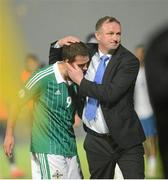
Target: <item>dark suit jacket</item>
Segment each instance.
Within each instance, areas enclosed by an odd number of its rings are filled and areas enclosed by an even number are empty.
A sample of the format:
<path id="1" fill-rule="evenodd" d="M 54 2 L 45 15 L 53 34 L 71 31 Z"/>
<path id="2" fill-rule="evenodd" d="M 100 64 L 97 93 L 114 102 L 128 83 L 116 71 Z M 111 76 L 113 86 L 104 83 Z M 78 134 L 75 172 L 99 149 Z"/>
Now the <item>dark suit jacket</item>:
<path id="1" fill-rule="evenodd" d="M 104 75 L 103 79 L 102 84 L 97 84 L 93 82 L 86 80 L 84 77 L 79 87 L 79 93 L 82 98 L 88 96 L 93 97 L 99 100 L 101 105 L 102 111 L 106 122 L 110 132 L 114 140 L 120 147 L 124 148 L 128 148 L 143 142 L 145 140 L 145 136 L 141 125 L 138 117 L 134 109 L 133 95 L 135 83 L 139 68 L 139 62 L 135 56 L 121 45 L 115 52 L 112 56 L 112 58 L 109 62 Z M 61 58 L 60 53 L 61 55 L 61 49 L 50 48 L 50 64 Z M 90 53 L 91 58 L 98 50 L 97 44 L 88 43 L 87 45 Z M 84 102 L 79 106 L 81 107 L 79 111 L 79 116 L 82 117 L 82 114 Z"/>

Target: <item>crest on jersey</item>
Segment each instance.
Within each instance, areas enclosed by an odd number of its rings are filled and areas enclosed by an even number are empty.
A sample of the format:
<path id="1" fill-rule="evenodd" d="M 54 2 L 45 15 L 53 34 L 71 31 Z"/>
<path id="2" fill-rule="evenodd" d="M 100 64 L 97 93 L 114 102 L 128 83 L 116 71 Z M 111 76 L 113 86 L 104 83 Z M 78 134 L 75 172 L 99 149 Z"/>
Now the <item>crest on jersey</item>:
<path id="1" fill-rule="evenodd" d="M 56 172 L 51 176 L 54 178 L 58 179 L 62 179 L 63 175 L 57 168 Z"/>

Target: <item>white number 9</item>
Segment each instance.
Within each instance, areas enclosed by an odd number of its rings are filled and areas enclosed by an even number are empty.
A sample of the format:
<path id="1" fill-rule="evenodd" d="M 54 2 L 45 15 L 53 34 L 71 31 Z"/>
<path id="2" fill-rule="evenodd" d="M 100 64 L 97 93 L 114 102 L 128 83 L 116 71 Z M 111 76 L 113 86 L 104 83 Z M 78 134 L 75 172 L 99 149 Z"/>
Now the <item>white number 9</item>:
<path id="1" fill-rule="evenodd" d="M 70 96 L 68 97 L 67 98 L 67 102 L 66 100 L 67 103 L 67 107 L 66 105 L 67 109 L 71 104 L 72 100 Z"/>

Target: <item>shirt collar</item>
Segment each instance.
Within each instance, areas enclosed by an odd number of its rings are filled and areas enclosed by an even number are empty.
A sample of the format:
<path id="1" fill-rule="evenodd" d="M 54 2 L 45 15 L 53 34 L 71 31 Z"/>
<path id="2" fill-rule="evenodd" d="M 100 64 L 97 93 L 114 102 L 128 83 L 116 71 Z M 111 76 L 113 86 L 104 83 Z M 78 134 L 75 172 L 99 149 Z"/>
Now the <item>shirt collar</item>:
<path id="1" fill-rule="evenodd" d="M 65 84 L 71 85 L 72 83 L 72 81 L 66 81 L 62 76 L 58 67 L 58 64 L 62 62 L 63 61 L 57 61 L 53 66 L 55 77 L 58 84 L 63 83 L 67 83 Z"/>

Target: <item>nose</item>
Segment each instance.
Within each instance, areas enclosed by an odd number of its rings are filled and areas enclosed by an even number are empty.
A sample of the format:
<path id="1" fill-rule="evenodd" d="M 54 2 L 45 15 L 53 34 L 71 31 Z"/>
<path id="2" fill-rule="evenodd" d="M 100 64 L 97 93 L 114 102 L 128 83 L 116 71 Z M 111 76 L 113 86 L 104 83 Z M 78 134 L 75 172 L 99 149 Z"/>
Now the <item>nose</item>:
<path id="1" fill-rule="evenodd" d="M 113 40 L 116 41 L 118 41 L 118 37 L 115 33 L 113 36 Z"/>
<path id="2" fill-rule="evenodd" d="M 85 64 L 85 66 L 83 68 L 84 71 L 88 70 L 87 69 L 87 64 Z"/>

